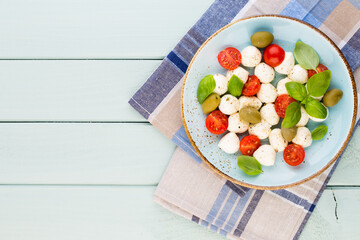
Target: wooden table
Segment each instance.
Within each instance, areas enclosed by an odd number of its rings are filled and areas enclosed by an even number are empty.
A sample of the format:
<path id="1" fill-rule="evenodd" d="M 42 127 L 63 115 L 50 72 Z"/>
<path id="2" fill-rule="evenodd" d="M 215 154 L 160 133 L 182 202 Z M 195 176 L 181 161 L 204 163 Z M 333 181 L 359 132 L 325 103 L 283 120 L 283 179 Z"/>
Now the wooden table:
<path id="1" fill-rule="evenodd" d="M 161 0 L 148 1 L 138 0 L 125 1 L 113 0 L 32 0 L 3 0 L 0 4 L 0 219 L 0 239 L 6 240 L 19 239 L 49 240 L 60 239 L 88 240 L 97 239 L 222 239 L 217 234 L 169 212 L 152 201 L 153 192 L 174 150 L 175 146 L 128 105 L 127 101 L 159 64 L 164 57 L 210 5 L 212 0 L 193 1 Z M 302 239 L 359 239 L 360 199 L 360 166 L 359 161 L 360 133 L 358 129 L 303 233 Z"/>

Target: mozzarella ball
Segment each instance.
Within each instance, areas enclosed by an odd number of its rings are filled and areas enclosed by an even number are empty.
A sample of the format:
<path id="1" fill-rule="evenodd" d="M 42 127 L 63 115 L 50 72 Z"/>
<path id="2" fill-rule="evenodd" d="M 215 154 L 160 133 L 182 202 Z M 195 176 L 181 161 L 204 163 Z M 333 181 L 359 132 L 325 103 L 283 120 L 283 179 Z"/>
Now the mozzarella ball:
<path id="1" fill-rule="evenodd" d="M 275 109 L 274 104 L 270 103 L 268 103 L 262 107 L 260 111 L 261 118 L 268 122 L 269 124 L 274 125 L 278 124 L 280 118 L 276 112 Z"/>
<path id="2" fill-rule="evenodd" d="M 243 133 L 247 131 L 249 127 L 249 123 L 240 119 L 239 113 L 235 113 L 231 115 L 230 115 L 228 119 L 228 128 L 227 130 L 231 132 L 239 133 Z"/>
<path id="3" fill-rule="evenodd" d="M 285 84 L 289 82 L 291 82 L 293 81 L 289 78 L 288 77 L 281 79 L 277 84 L 277 94 L 280 95 L 284 94 L 288 94 L 288 92 L 286 88 Z"/>
<path id="4" fill-rule="evenodd" d="M 227 79 L 224 75 L 220 74 L 214 74 L 213 77 L 216 83 L 216 86 L 213 92 L 218 94 L 221 95 L 225 94 L 227 92 L 228 88 L 227 89 L 228 84 L 228 80 Z"/>
<path id="5" fill-rule="evenodd" d="M 302 105 L 301 108 L 301 117 L 299 121 L 296 125 L 298 127 L 302 127 L 307 125 L 305 124 L 307 124 L 309 120 L 309 116 L 307 112 L 306 112 L 304 107 Z"/>
<path id="6" fill-rule="evenodd" d="M 262 104 L 262 103 L 258 98 L 253 96 L 251 97 L 245 96 L 241 96 L 239 99 L 239 110 L 244 107 L 248 106 L 256 108 L 258 111 L 261 108 Z"/>
<path id="7" fill-rule="evenodd" d="M 274 149 L 275 151 L 280 152 L 284 151 L 284 150 L 288 144 L 288 143 L 283 137 L 281 133 L 281 129 L 277 128 L 272 130 L 269 136 L 269 140 L 270 144 Z"/>
<path id="8" fill-rule="evenodd" d="M 292 141 L 294 143 L 300 145 L 304 148 L 308 147 L 310 146 L 312 142 L 311 133 L 309 129 L 305 127 L 300 127 L 297 129 L 297 133 L 296 135 Z"/>
<path id="9" fill-rule="evenodd" d="M 298 64 L 293 67 L 293 68 L 290 72 L 288 76 L 290 79 L 296 82 L 298 82 L 302 84 L 305 84 L 307 82 L 308 78 L 308 74 L 307 70 L 303 68 Z"/>
<path id="10" fill-rule="evenodd" d="M 319 97 L 315 97 L 310 95 L 310 96 L 319 101 L 321 101 L 324 95 L 323 95 Z M 307 91 L 307 93 L 309 93 L 307 88 L 307 84 L 306 83 L 305 87 Z"/>
<path id="11" fill-rule="evenodd" d="M 326 107 L 322 102 L 322 105 L 326 108 L 327 112 L 327 115 L 325 119 L 316 118 L 311 116 L 308 114 L 310 119 L 315 122 L 321 122 L 325 121 L 328 117 L 329 116 L 329 112 L 328 107 Z"/>
<path id="12" fill-rule="evenodd" d="M 261 139 L 266 139 L 269 135 L 271 131 L 271 125 L 266 121 L 262 119 L 260 123 L 254 124 L 250 124 L 249 130 L 249 134 L 258 136 L 260 140 Z"/>
<path id="13" fill-rule="evenodd" d="M 260 164 L 266 166 L 270 166 L 274 165 L 276 157 L 276 153 L 274 149 L 271 145 L 262 145 L 254 152 L 253 157 L 254 157 L 258 160 Z"/>
<path id="14" fill-rule="evenodd" d="M 261 84 L 261 86 L 259 92 L 258 91 L 257 96 L 261 102 L 266 103 L 270 103 L 275 102 L 275 101 L 277 97 L 277 91 L 275 87 L 271 84 L 267 83 L 268 84 Z"/>
<path id="15" fill-rule="evenodd" d="M 285 52 L 285 57 L 282 63 L 276 67 L 275 66 L 275 71 L 276 71 L 281 74 L 289 74 L 293 68 L 295 63 L 294 57 L 292 52 Z"/>
<path id="16" fill-rule="evenodd" d="M 249 47 L 245 47 L 241 52 L 242 60 L 242 64 L 247 67 L 254 67 L 260 63 L 261 61 L 262 56 L 260 50 L 257 48 L 253 46 L 247 46 Z"/>
<path id="17" fill-rule="evenodd" d="M 240 144 L 240 140 L 238 136 L 234 133 L 232 132 L 230 132 L 228 133 L 222 137 L 218 144 L 218 147 L 228 154 L 232 154 L 237 152 L 239 149 Z"/>
<path id="18" fill-rule="evenodd" d="M 244 69 L 245 68 L 239 67 L 233 70 L 229 70 L 227 73 L 226 77 L 228 81 L 229 81 L 233 74 L 234 75 L 235 75 L 241 79 L 244 84 L 247 82 L 249 74 L 249 72 Z"/>
<path id="19" fill-rule="evenodd" d="M 221 98 L 219 106 L 219 110 L 223 113 L 227 115 L 230 115 L 237 112 L 239 109 L 239 100 L 235 97 L 229 94 L 227 94 L 222 97 Z"/>
<path id="20" fill-rule="evenodd" d="M 259 63 L 255 68 L 254 73 L 259 79 L 262 83 L 269 83 L 274 79 L 275 73 L 273 68 L 265 63 Z"/>

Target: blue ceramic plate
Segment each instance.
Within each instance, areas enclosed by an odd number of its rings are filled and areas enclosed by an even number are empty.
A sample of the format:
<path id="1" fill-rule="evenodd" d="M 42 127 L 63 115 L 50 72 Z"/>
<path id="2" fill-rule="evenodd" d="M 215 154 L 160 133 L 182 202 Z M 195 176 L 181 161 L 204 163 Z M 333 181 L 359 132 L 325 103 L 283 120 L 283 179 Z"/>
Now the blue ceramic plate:
<path id="1" fill-rule="evenodd" d="M 355 123 L 357 103 L 355 84 L 349 66 L 341 52 L 327 36 L 315 28 L 301 21 L 286 17 L 270 15 L 272 16 L 260 16 L 241 20 L 225 26 L 209 38 L 200 48 L 190 64 L 185 77 L 182 95 L 182 109 L 184 125 L 188 136 L 193 146 L 203 160 L 214 170 L 229 180 L 241 185 L 261 189 L 278 189 L 293 186 L 309 180 L 324 171 L 334 162 L 344 149 L 349 139 Z M 220 73 L 226 75 L 226 70 L 219 65 L 217 59 L 218 53 L 227 47 L 235 47 L 241 51 L 246 46 L 251 45 L 250 36 L 257 31 L 270 31 L 274 36 L 274 43 L 280 45 L 284 50 L 293 52 L 295 43 L 300 40 L 312 46 L 318 53 L 320 57 L 320 62 L 327 66 L 332 72 L 332 77 L 330 88 L 340 88 L 344 94 L 342 99 L 336 106 L 329 108 L 330 112 L 328 119 L 324 122 L 328 127 L 328 132 L 322 140 L 313 142 L 311 146 L 305 149 L 306 154 L 305 161 L 297 167 L 291 167 L 285 163 L 281 153 L 277 153 L 275 165 L 270 167 L 263 166 L 264 173 L 257 176 L 249 176 L 237 167 L 237 161 L 240 151 L 235 154 L 227 154 L 218 148 L 218 142 L 222 136 L 214 135 L 208 132 L 205 126 L 205 116 L 202 112 L 201 106 L 197 100 L 196 95 L 198 84 L 205 75 Z M 311 131 L 319 124 L 310 120 L 308 126 Z M 272 84 L 276 84 L 285 75 L 277 74 Z M 252 69 L 247 69 L 252 73 Z"/>

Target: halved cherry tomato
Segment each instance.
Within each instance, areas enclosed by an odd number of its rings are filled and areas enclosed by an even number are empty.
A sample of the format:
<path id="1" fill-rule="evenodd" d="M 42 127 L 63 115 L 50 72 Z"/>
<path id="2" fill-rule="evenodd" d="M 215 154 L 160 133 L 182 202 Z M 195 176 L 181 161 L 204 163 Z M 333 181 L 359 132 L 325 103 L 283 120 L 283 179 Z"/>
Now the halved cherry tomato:
<path id="1" fill-rule="evenodd" d="M 272 44 L 267 47 L 266 47 L 264 51 L 263 56 L 265 63 L 272 67 L 275 67 L 281 64 L 283 61 L 285 57 L 285 51 L 279 46 L 275 44 Z"/>
<path id="2" fill-rule="evenodd" d="M 240 150 L 243 155 L 245 155 L 252 156 L 255 151 L 260 147 L 261 143 L 260 139 L 256 136 L 254 135 L 249 135 L 244 137 L 243 137 L 240 142 Z"/>
<path id="3" fill-rule="evenodd" d="M 317 71 L 316 73 L 316 71 L 311 69 L 309 70 L 308 71 L 308 78 L 312 77 L 314 75 L 318 72 L 318 73 L 322 72 L 326 70 L 328 70 L 328 69 L 325 65 L 321 64 L 319 64 L 316 69 Z"/>
<path id="4" fill-rule="evenodd" d="M 242 92 L 242 95 L 247 96 L 252 96 L 256 94 L 257 94 L 260 89 L 261 85 L 259 80 L 257 76 L 253 75 L 250 75 L 246 83 L 244 84 Z"/>
<path id="5" fill-rule="evenodd" d="M 286 110 L 289 105 L 293 102 L 296 102 L 296 100 L 287 94 L 283 94 L 279 96 L 278 96 L 276 100 L 275 101 L 275 110 L 279 117 L 284 118 L 285 116 Z"/>
<path id="6" fill-rule="evenodd" d="M 217 111 L 214 111 L 207 116 L 205 123 L 207 128 L 211 133 L 216 134 L 221 134 L 225 132 L 227 130 L 228 126 L 228 117 L 220 111 L 219 110 L 215 110 Z"/>
<path id="7" fill-rule="evenodd" d="M 303 162 L 305 157 L 305 152 L 302 146 L 295 144 L 289 144 L 285 149 L 283 153 L 283 156 L 286 163 L 292 166 L 296 166 Z"/>
<path id="8" fill-rule="evenodd" d="M 241 61 L 241 55 L 240 51 L 235 48 L 231 47 L 228 47 L 220 52 L 218 55 L 218 60 L 220 65 L 225 68 L 229 70 L 233 70 L 237 68 L 240 65 Z"/>

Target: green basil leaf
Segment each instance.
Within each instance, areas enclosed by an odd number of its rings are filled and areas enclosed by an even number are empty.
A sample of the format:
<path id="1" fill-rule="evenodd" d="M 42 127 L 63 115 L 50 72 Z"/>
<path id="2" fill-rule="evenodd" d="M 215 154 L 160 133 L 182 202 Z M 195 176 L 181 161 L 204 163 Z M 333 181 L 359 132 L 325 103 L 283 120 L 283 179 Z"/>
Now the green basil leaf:
<path id="1" fill-rule="evenodd" d="M 263 173 L 261 166 L 261 165 L 256 159 L 256 158 L 249 156 L 242 155 L 238 157 L 238 159 L 237 163 L 239 168 L 243 170 L 246 174 L 251 175 L 257 175 L 261 173 Z"/>
<path id="2" fill-rule="evenodd" d="M 207 97 L 212 93 L 216 86 L 216 83 L 212 75 L 207 75 L 201 80 L 198 86 L 197 93 L 197 97 L 200 104 L 202 104 Z"/>
<path id="3" fill-rule="evenodd" d="M 310 46 L 300 41 L 298 41 L 295 46 L 294 53 L 296 59 L 300 66 L 306 69 L 313 69 L 315 70 L 319 63 L 319 57 L 315 50 Z"/>
<path id="4" fill-rule="evenodd" d="M 303 101 L 307 96 L 307 92 L 305 87 L 303 84 L 296 82 L 289 82 L 285 84 L 285 86 L 290 96 L 299 101 Z"/>
<path id="5" fill-rule="evenodd" d="M 229 81 L 228 86 L 228 90 L 230 94 L 236 97 L 240 97 L 241 95 L 244 84 L 242 80 L 238 77 L 236 75 L 232 75 L 232 76 Z"/>
<path id="6" fill-rule="evenodd" d="M 285 128 L 290 128 L 295 126 L 299 121 L 301 117 L 301 104 L 298 102 L 292 102 L 287 108 L 285 113 L 285 117 L 282 123 L 282 126 Z"/>
<path id="7" fill-rule="evenodd" d="M 321 119 L 325 119 L 327 116 L 327 109 L 317 100 L 311 97 L 309 97 L 306 102 L 305 105 L 305 109 L 308 114 L 313 117 Z"/>
<path id="8" fill-rule="evenodd" d="M 314 97 L 319 97 L 323 96 L 326 92 L 330 84 L 331 76 L 331 71 L 329 70 L 327 70 L 320 73 L 315 74 L 308 80 L 307 85 L 307 89 L 310 95 Z"/>
<path id="9" fill-rule="evenodd" d="M 311 136 L 313 140 L 320 140 L 326 135 L 328 128 L 326 125 L 321 125 L 319 126 L 315 129 L 312 131 Z"/>

